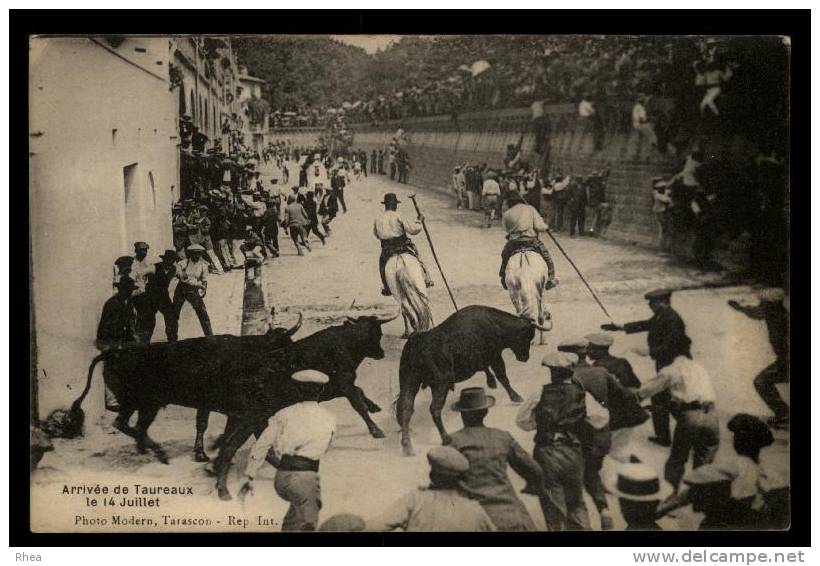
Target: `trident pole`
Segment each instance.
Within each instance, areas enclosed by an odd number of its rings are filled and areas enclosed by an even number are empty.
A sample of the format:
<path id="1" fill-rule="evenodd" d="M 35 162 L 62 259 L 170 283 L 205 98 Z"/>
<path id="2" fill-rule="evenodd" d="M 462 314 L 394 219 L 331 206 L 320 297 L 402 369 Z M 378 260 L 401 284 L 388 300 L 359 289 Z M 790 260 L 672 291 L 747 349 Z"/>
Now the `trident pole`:
<path id="1" fill-rule="evenodd" d="M 447 280 L 444 274 L 440 263 L 436 253 L 434 247 L 429 231 L 424 220 L 422 218 L 422 225 L 434 259 L 445 285 L 455 310 L 458 311 L 459 309 L 456 302 Z M 418 215 L 422 216 L 421 212 L 417 203 L 415 194 L 410 194 L 409 197 L 413 203 Z"/>
<path id="2" fill-rule="evenodd" d="M 593 289 L 584 277 L 576 265 L 550 231 L 545 231 L 556 246 L 574 269 L 589 291 L 594 299 L 611 322 L 614 322 L 611 316 Z"/>

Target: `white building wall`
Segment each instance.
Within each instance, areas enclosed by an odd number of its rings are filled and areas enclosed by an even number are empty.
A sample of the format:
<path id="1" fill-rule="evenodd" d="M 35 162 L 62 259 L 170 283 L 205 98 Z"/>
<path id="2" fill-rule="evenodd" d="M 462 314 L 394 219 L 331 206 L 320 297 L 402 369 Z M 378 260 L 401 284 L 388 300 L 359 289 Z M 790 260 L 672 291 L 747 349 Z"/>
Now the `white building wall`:
<path id="1" fill-rule="evenodd" d="M 172 197 L 178 193 L 177 136 L 178 92 L 169 90 L 168 73 L 169 40 L 158 38 L 128 39 L 113 52 L 90 39 L 80 38 L 32 39 L 30 54 L 30 193 L 34 297 L 37 335 L 40 414 L 44 417 L 55 408 L 67 406 L 83 388 L 88 364 L 97 351 L 93 344 L 102 304 L 112 295 L 111 278 L 114 259 L 133 252 L 132 242 L 142 239 L 150 244 L 149 258 L 158 261 L 158 255 L 172 246 L 171 213 Z M 102 414 L 102 381 L 98 370 L 92 395 L 85 407 L 91 419 Z M 123 168 L 134 165 L 132 187 L 126 204 Z"/>

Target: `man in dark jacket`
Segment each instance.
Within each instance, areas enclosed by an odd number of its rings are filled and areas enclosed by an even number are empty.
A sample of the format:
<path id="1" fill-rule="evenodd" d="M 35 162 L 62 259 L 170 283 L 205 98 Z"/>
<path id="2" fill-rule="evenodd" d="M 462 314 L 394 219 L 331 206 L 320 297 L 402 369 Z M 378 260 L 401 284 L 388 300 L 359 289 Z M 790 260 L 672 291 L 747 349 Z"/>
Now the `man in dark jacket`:
<path id="1" fill-rule="evenodd" d="M 176 342 L 178 332 L 178 321 L 175 315 L 169 291 L 169 285 L 177 273 L 176 262 L 180 259 L 175 250 L 167 250 L 161 255 L 162 261 L 155 264 L 154 273 L 149 276 L 146 286 L 145 299 L 150 315 L 140 326 L 140 342 L 149 344 L 155 327 L 157 312 L 162 313 L 164 319 L 167 342 Z"/>
<path id="2" fill-rule="evenodd" d="M 566 190 L 569 191 L 569 199 L 568 206 L 570 237 L 574 237 L 577 228 L 579 237 L 585 235 L 586 207 L 588 203 L 586 180 L 581 177 L 574 177 Z"/>
<path id="3" fill-rule="evenodd" d="M 464 473 L 459 482 L 459 491 L 464 495 L 478 501 L 499 531 L 531 531 L 536 529 L 533 521 L 511 484 L 507 471 L 508 465 L 527 481 L 526 493 L 544 496 L 542 472 L 538 465 L 513 438 L 508 432 L 484 426 L 483 420 L 495 402 L 494 397 L 487 395 L 481 386 L 462 389 L 459 400 L 450 407 L 460 413 L 465 427 L 451 435 L 451 446 L 461 452 L 470 462 L 469 470 Z"/>
<path id="4" fill-rule="evenodd" d="M 645 295 L 654 314 L 650 319 L 618 325 L 614 323 L 604 324 L 600 328 L 610 331 L 622 330 L 627 333 L 648 332 L 647 339 L 650 357 L 655 361 L 656 372 L 671 364 L 677 356 L 688 353 L 691 340 L 686 334 L 685 324 L 680 316 L 671 306 L 671 290 L 659 289 L 650 292 Z M 652 418 L 655 435 L 649 440 L 664 447 L 671 447 L 670 419 L 670 394 L 665 391 L 652 397 Z"/>
<path id="5" fill-rule="evenodd" d="M 550 382 L 545 385 L 522 405 L 516 418 L 516 423 L 522 430 L 529 431 L 536 430 L 534 457 L 544 473 L 544 493 L 540 500 L 548 531 L 570 530 L 589 530 L 589 516 L 583 498 L 584 460 L 581 441 L 582 430 L 586 416 L 585 393 L 582 387 L 572 379 L 573 367 L 580 360 L 576 354 L 563 352 L 546 354 L 541 364 L 549 369 Z"/>
<path id="6" fill-rule="evenodd" d="M 620 462 L 626 463 L 630 462 L 631 433 L 633 428 L 643 423 L 649 418 L 646 412 L 635 399 L 616 397 L 610 400 L 610 427 L 612 434 L 609 456 Z M 593 367 L 601 367 L 607 370 L 618 382 L 623 388 L 639 388 L 641 384 L 628 360 L 612 356 L 609 351 L 614 339 L 608 334 L 597 333 L 586 336 L 588 343 L 587 355 L 593 362 Z"/>
<path id="7" fill-rule="evenodd" d="M 317 212 L 318 210 L 318 205 L 314 198 L 314 194 L 313 191 L 308 191 L 305 196 L 305 199 L 303 205 L 309 221 L 309 224 L 306 228 L 307 235 L 309 236 L 311 232 L 318 236 L 323 245 L 325 245 L 325 236 L 318 230 L 319 221 Z"/>
<path id="8" fill-rule="evenodd" d="M 729 306 L 755 320 L 765 320 L 770 343 L 776 357 L 775 361 L 760 372 L 754 379 L 754 386 L 759 395 L 773 412 L 774 416 L 768 423 L 772 425 L 781 425 L 789 422 L 789 407 L 783 400 L 776 388 L 776 383 L 786 383 L 790 380 L 789 361 L 789 313 L 784 306 L 784 293 L 779 289 L 766 289 L 759 294 L 760 302 L 757 306 L 744 306 L 733 300 L 728 301 Z"/>
<path id="9" fill-rule="evenodd" d="M 102 352 L 123 347 L 138 342 L 138 337 L 136 331 L 136 318 L 137 314 L 132 301 L 132 293 L 137 288 L 133 279 L 127 275 L 122 275 L 114 285 L 118 292 L 104 303 L 98 326 L 96 338 L 96 347 Z M 116 398 L 106 385 L 105 392 L 105 404 L 107 409 L 115 412 L 119 410 L 119 405 Z"/>
<path id="10" fill-rule="evenodd" d="M 376 150 L 375 149 L 371 152 L 370 161 L 370 172 L 375 173 L 377 172 L 378 159 Z"/>

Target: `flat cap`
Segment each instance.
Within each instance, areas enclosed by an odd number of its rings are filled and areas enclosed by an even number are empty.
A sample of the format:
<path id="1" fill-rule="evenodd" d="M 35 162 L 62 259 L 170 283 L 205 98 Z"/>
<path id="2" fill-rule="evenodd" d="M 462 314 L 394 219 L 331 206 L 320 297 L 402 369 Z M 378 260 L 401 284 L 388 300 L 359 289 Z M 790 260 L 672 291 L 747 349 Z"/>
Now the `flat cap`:
<path id="1" fill-rule="evenodd" d="M 142 241 L 138 241 L 134 243 L 134 248 L 137 249 L 148 249 L 149 245 L 145 242 Z"/>
<path id="2" fill-rule="evenodd" d="M 585 337 L 589 344 L 590 345 L 606 347 L 613 345 L 614 340 L 612 336 L 608 334 L 600 333 L 594 333 L 586 336 Z"/>
<path id="3" fill-rule="evenodd" d="M 329 376 L 322 372 L 310 369 L 297 371 L 291 375 L 292 379 L 302 382 L 313 383 L 320 383 L 324 384 L 329 382 Z"/>
<path id="4" fill-rule="evenodd" d="M 589 343 L 586 338 L 575 338 L 571 339 L 565 339 L 560 342 L 557 347 L 559 351 L 564 352 L 570 352 L 577 349 L 584 349 L 588 347 Z"/>
<path id="5" fill-rule="evenodd" d="M 427 456 L 428 461 L 432 467 L 458 473 L 466 472 L 470 466 L 469 462 L 466 457 L 461 454 L 457 449 L 449 446 L 440 446 L 432 448 L 428 451 Z"/>
<path id="6" fill-rule="evenodd" d="M 644 297 L 646 300 L 665 299 L 669 299 L 672 293 L 672 289 L 656 289 L 645 294 Z"/>
<path id="7" fill-rule="evenodd" d="M 345 513 L 331 516 L 318 527 L 318 532 L 358 532 L 366 530 L 366 523 L 360 516 L 353 514 Z"/>
<path id="8" fill-rule="evenodd" d="M 542 360 L 541 364 L 546 367 L 567 368 L 571 367 L 578 363 L 579 358 L 576 354 L 568 352 L 560 352 L 552 352 L 545 355 Z"/>

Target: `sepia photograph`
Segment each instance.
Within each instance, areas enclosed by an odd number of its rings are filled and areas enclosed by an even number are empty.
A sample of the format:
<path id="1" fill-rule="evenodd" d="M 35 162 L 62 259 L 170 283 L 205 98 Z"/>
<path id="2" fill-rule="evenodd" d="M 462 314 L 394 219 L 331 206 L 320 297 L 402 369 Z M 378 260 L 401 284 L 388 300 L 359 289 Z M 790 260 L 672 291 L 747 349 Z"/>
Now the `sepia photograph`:
<path id="1" fill-rule="evenodd" d="M 786 531 L 793 523 L 792 446 L 790 435 L 790 138 L 792 39 L 789 35 L 702 35 L 561 34 L 435 35 L 170 34 L 28 35 L 28 174 L 30 397 L 29 529 L 33 533 L 109 534 L 270 533 L 283 545 L 290 533 L 519 533 L 585 531 L 591 544 L 605 544 L 605 532 Z"/>

